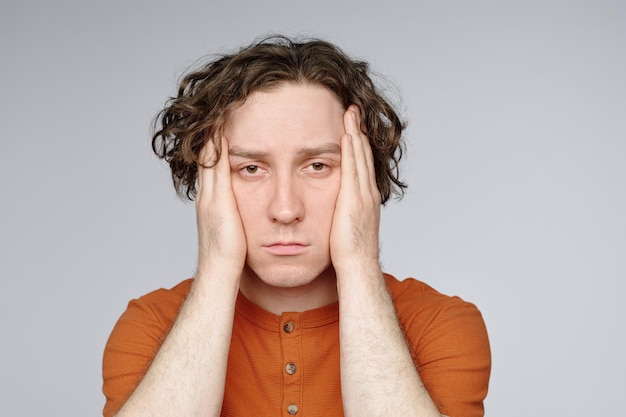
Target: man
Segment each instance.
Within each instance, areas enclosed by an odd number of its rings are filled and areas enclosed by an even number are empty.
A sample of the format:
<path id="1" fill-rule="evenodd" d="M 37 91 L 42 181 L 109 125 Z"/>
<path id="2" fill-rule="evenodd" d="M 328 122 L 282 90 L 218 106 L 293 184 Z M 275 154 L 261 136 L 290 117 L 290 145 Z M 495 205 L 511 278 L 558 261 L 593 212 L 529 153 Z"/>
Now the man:
<path id="1" fill-rule="evenodd" d="M 474 306 L 455 297 L 448 297 L 413 279 L 400 281 L 380 271 L 378 234 L 381 203 L 406 186 L 397 177 L 402 125 L 392 107 L 380 96 L 368 75 L 367 64 L 351 60 L 332 44 L 316 40 L 299 43 L 277 36 L 215 60 L 183 78 L 178 93 L 158 117 L 152 149 L 170 164 L 176 191 L 196 201 L 199 255 L 196 277 L 168 290 L 159 290 L 131 302 L 110 336 L 104 355 L 105 416 L 271 416 L 284 415 L 335 416 L 438 416 L 465 417 L 482 415 L 490 368 L 489 344 L 481 315 Z"/>

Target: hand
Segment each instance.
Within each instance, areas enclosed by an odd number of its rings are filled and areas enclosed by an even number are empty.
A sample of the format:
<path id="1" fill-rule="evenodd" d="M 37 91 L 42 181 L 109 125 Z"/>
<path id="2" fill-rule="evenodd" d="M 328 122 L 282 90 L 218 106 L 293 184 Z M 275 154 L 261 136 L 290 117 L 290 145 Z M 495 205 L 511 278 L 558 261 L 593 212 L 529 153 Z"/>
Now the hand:
<path id="1" fill-rule="evenodd" d="M 360 129 L 361 117 L 359 108 L 355 105 L 350 105 L 344 114 L 344 124 L 346 133 L 341 139 L 341 183 L 335 209 L 330 238 L 330 249 L 333 266 L 339 275 L 343 271 L 348 272 L 356 268 L 369 267 L 375 264 L 379 269 L 379 232 L 381 196 L 376 184 L 376 179 L 372 153 L 368 137 Z"/>
<path id="2" fill-rule="evenodd" d="M 215 164 L 215 146 L 213 141 L 208 141 L 200 153 L 198 168 L 198 191 L 196 199 L 196 212 L 199 246 L 199 271 L 209 268 L 228 271 L 240 274 L 243 269 L 247 252 L 245 235 L 231 184 L 231 174 L 227 139 L 221 138 L 221 157 Z"/>

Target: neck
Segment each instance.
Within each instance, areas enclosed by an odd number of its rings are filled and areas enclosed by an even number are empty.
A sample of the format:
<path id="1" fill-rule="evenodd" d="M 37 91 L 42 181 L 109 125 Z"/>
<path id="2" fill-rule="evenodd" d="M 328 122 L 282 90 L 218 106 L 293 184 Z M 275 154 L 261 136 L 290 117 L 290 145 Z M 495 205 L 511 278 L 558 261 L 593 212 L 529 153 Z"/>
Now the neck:
<path id="1" fill-rule="evenodd" d="M 242 275 L 240 286 L 241 293 L 250 301 L 269 312 L 279 315 L 285 312 L 301 312 L 325 306 L 338 300 L 336 278 L 332 265 L 312 281 L 304 285 L 289 287 L 279 287 L 268 285 L 251 270 L 246 266 Z"/>

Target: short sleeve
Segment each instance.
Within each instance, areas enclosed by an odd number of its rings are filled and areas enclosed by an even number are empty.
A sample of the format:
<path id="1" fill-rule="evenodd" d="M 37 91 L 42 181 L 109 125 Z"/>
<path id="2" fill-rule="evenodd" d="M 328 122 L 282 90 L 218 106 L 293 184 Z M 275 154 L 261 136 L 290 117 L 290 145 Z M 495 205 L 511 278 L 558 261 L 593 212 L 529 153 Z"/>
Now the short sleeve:
<path id="1" fill-rule="evenodd" d="M 450 297 L 439 293 L 421 282 L 410 279 L 394 296 L 399 319 L 411 348 L 415 363 L 423 383 L 441 413 L 450 417 L 484 417 L 484 400 L 487 394 L 491 367 L 491 354 L 487 331 L 481 314 L 476 306 L 457 297 Z"/>
<path id="2" fill-rule="evenodd" d="M 117 413 L 143 378 L 176 317 L 181 304 L 184 300 L 189 285 L 184 282 L 171 290 L 158 290 L 135 300 L 130 301 L 126 310 L 119 319 L 114 327 L 105 347 L 103 359 L 103 392 L 106 398 L 106 403 L 103 410 L 103 417 L 109 417 Z"/>

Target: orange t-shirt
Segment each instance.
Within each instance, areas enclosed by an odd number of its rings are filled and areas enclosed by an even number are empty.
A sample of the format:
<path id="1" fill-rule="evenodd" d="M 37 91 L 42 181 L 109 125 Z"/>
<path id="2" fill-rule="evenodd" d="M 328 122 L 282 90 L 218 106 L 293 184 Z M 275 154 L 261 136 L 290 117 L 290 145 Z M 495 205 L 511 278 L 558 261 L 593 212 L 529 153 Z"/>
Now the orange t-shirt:
<path id="1" fill-rule="evenodd" d="M 288 416 L 297 409 L 297 415 L 314 416 L 343 416 L 339 362 L 338 303 L 300 313 L 286 312 L 279 316 L 266 311 L 250 302 L 240 293 L 237 299 L 227 371 L 222 416 Z M 414 279 L 398 280 L 386 274 L 386 281 L 421 378 L 430 395 L 442 414 L 452 417 L 484 416 L 483 401 L 487 393 L 491 361 L 487 333 L 481 314 L 475 306 L 456 297 L 449 297 Z M 114 416 L 142 379 L 174 320 L 192 284 L 190 278 L 169 290 L 160 289 L 130 302 L 127 309 L 116 324 L 105 348 L 103 366 L 103 391 L 107 399 L 103 412 L 104 417 Z"/>

